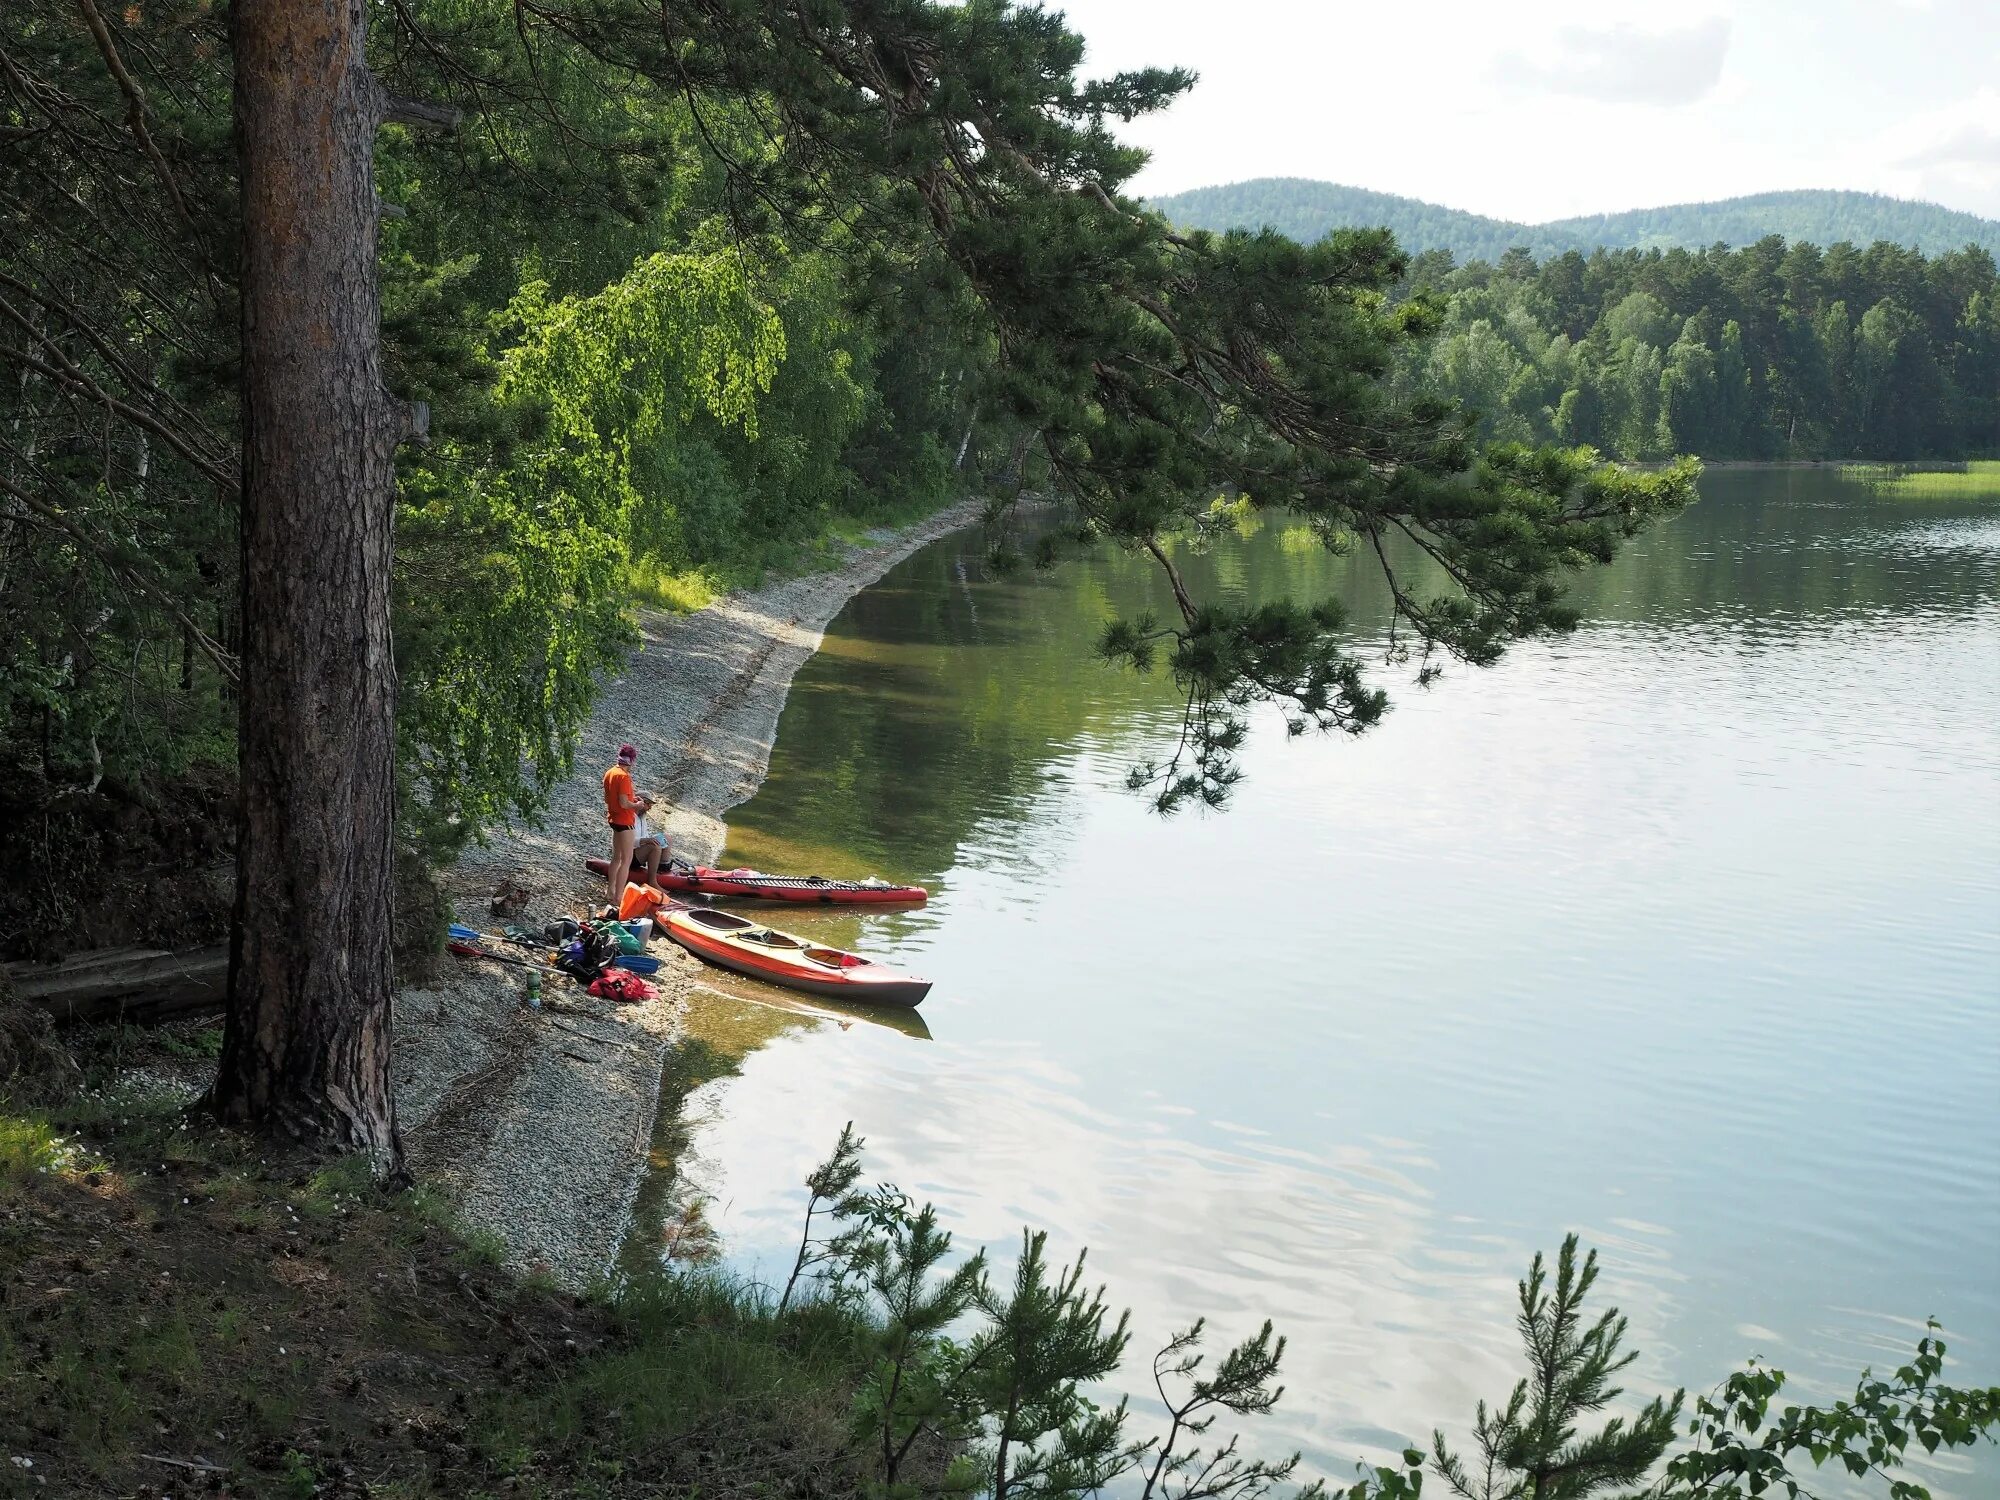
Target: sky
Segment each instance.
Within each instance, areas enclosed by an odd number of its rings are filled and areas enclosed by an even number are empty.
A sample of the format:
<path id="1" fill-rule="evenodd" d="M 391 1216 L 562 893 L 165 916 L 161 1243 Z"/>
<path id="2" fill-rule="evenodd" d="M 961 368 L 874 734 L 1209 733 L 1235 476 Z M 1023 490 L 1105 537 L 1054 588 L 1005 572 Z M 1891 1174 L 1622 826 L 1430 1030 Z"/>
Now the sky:
<path id="1" fill-rule="evenodd" d="M 1790 188 L 1884 191 L 2000 219 L 2000 0 L 1049 0 L 1087 40 L 1086 72 L 1095 75 L 1148 65 L 1189 65 L 1201 81 L 1163 117 L 1136 122 L 1122 131 L 1155 158 L 1130 189 L 1148 195 L 1261 176 L 1317 177 L 1525 222 Z"/>

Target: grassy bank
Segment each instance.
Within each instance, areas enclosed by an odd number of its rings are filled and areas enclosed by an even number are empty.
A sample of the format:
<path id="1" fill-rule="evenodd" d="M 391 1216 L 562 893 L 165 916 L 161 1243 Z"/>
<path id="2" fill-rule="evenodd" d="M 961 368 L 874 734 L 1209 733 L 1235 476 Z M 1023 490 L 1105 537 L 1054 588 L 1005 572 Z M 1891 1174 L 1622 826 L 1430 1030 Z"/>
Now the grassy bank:
<path id="1" fill-rule="evenodd" d="M 752 590 L 767 581 L 825 570 L 837 566 L 850 549 L 867 541 L 874 534 L 915 525 L 958 501 L 959 495 L 945 495 L 882 504 L 861 517 L 827 511 L 820 529 L 807 536 L 772 539 L 760 545 L 744 546 L 741 555 L 726 563 L 703 564 L 682 569 L 668 568 L 649 560 L 635 560 L 626 565 L 626 583 L 636 603 L 691 614 L 732 593 Z"/>
<path id="2" fill-rule="evenodd" d="M 2000 500 L 2000 460 L 1974 460 L 1956 464 L 1927 465 L 1915 464 L 1851 464 L 1843 466 L 1841 477 L 1868 485 L 1878 494 L 1888 498 L 1921 501 Z"/>
<path id="3" fill-rule="evenodd" d="M 215 1034 L 186 1028 L 143 1036 L 94 1036 L 73 1065 L 31 1037 L 12 1049 L 29 1064 L 0 1095 L 0 1450 L 0 1495 L 117 1496 L 198 1493 L 292 1497 L 685 1494 L 803 1496 L 853 1493 L 858 1479 L 846 1418 L 868 1330 L 856 1316 L 810 1305 L 777 1319 L 755 1299 L 710 1279 L 650 1275 L 581 1300 L 498 1271 L 499 1244 L 459 1233 L 432 1191 L 379 1189 L 356 1162 L 284 1155 L 216 1129 L 184 1108 Z"/>

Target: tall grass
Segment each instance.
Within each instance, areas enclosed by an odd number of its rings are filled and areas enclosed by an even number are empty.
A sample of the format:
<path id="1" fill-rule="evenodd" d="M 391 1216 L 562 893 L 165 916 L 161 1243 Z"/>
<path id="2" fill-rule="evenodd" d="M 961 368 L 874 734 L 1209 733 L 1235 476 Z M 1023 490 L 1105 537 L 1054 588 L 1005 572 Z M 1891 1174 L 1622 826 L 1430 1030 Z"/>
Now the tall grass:
<path id="1" fill-rule="evenodd" d="M 698 568 L 672 570 L 650 560 L 629 561 L 626 568 L 627 585 L 635 601 L 679 613 L 692 613 L 704 608 L 729 589 L 727 582 L 713 570 Z"/>
<path id="2" fill-rule="evenodd" d="M 904 529 L 928 519 L 956 497 L 928 495 L 879 501 L 860 514 L 828 511 L 819 516 L 815 529 L 798 534 L 741 543 L 742 555 L 725 562 L 700 563 L 677 569 L 650 558 L 633 558 L 625 568 L 627 587 L 636 602 L 681 613 L 697 612 L 727 593 L 755 588 L 768 580 L 796 576 L 838 566 L 850 549 L 870 543 L 882 532 Z"/>
<path id="3" fill-rule="evenodd" d="M 572 1363 L 553 1384 L 492 1390 L 477 1412 L 473 1440 L 496 1471 L 529 1473 L 556 1457 L 567 1471 L 646 1477 L 663 1492 L 708 1493 L 699 1481 L 726 1472 L 736 1484 L 727 1494 L 857 1493 L 870 1457 L 851 1436 L 853 1394 L 875 1351 L 875 1331 L 858 1311 L 811 1300 L 780 1316 L 768 1291 L 708 1272 L 681 1274 L 655 1270 L 619 1288 L 607 1305 L 615 1337 L 604 1349 Z"/>
<path id="4" fill-rule="evenodd" d="M 1877 494 L 1886 498 L 1925 501 L 2000 499 L 2000 460 L 1976 460 L 1950 466 L 1928 467 L 1911 464 L 1851 464 L 1842 466 L 1842 478 L 1867 485 Z"/>

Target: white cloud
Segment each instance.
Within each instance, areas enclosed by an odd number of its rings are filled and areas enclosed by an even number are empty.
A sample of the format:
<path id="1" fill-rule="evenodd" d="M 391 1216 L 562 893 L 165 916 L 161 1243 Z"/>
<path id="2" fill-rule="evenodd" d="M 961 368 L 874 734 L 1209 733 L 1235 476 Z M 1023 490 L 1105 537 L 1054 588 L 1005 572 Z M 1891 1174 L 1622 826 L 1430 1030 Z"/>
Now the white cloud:
<path id="1" fill-rule="evenodd" d="M 1158 194 L 1252 177 L 1291 175 L 1354 184 L 1526 222 L 1787 188 L 1853 188 L 1922 197 L 2000 217 L 2000 178 L 1982 161 L 1920 167 L 1899 163 L 1946 146 L 1959 128 L 2000 118 L 2000 0 L 1933 0 L 1928 9 L 1894 8 L 1880 0 L 1462 0 L 1230 0 L 1224 24 L 1211 0 L 1048 0 L 1088 37 L 1093 70 L 1185 61 L 1200 69 L 1201 84 L 1166 115 L 1139 121 L 1125 134 L 1156 154 L 1135 189 Z M 1916 113 L 1958 99 L 1965 109 L 1916 133 L 1904 128 Z"/>
<path id="2" fill-rule="evenodd" d="M 1884 154 L 1901 166 L 1930 166 L 1964 162 L 1990 162 L 2000 153 L 2000 90 L 1984 86 L 1971 93 L 1944 101 L 1905 115 L 1882 134 Z"/>
<path id="3" fill-rule="evenodd" d="M 1878 146 L 1878 178 L 1887 189 L 1909 196 L 1934 199 L 1990 216 L 2000 213 L 2000 90 L 1983 89 L 1904 118 L 1883 133 Z"/>
<path id="4" fill-rule="evenodd" d="M 1904 158 L 1901 164 L 1916 167 L 1968 164 L 2000 164 L 2000 126 L 1988 123 L 1962 125 L 1953 132 Z"/>
<path id="5" fill-rule="evenodd" d="M 1607 26 L 1568 25 L 1559 32 L 1553 56 L 1545 61 L 1511 53 L 1502 63 L 1502 77 L 1516 85 L 1613 103 L 1637 103 L 1672 106 L 1691 104 L 1707 96 L 1717 86 L 1732 37 L 1732 22 L 1714 15 L 1685 26 L 1656 31 L 1623 22 Z"/>

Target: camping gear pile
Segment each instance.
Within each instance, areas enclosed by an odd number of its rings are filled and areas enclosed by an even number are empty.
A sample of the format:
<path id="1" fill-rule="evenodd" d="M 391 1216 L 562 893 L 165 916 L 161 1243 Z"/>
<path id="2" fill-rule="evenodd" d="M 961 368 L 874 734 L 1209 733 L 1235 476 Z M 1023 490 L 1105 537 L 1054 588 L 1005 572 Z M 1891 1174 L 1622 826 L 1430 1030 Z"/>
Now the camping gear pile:
<path id="1" fill-rule="evenodd" d="M 447 951 L 526 969 L 536 976 L 547 973 L 565 975 L 601 997 L 634 1002 L 655 998 L 657 992 L 639 975 L 658 972 L 660 960 L 644 954 L 638 936 L 624 923 L 563 917 L 534 930 L 511 924 L 499 938 L 456 923 L 450 926 Z M 528 950 L 522 956 L 508 951 L 501 944 Z"/>
<path id="2" fill-rule="evenodd" d="M 718 967 L 811 994 L 848 1001 L 914 1008 L 928 993 L 931 983 L 866 957 L 773 928 L 731 913 L 669 900 L 657 906 L 658 930 L 685 950 Z M 651 1000 L 657 993 L 641 976 L 658 972 L 662 962 L 644 951 L 653 930 L 653 918 L 618 921 L 609 907 L 597 918 L 560 917 L 537 927 L 509 924 L 500 938 L 454 924 L 448 948 L 455 953 L 567 977 L 598 997 L 624 1001 Z M 792 903 L 883 905 L 915 905 L 928 899 L 923 887 L 892 884 L 872 878 L 860 881 L 777 875 L 747 869 L 723 870 L 673 861 L 657 875 L 659 888 L 710 899 L 723 896 Z M 583 862 L 594 874 L 607 874 L 608 862 L 594 857 Z"/>

